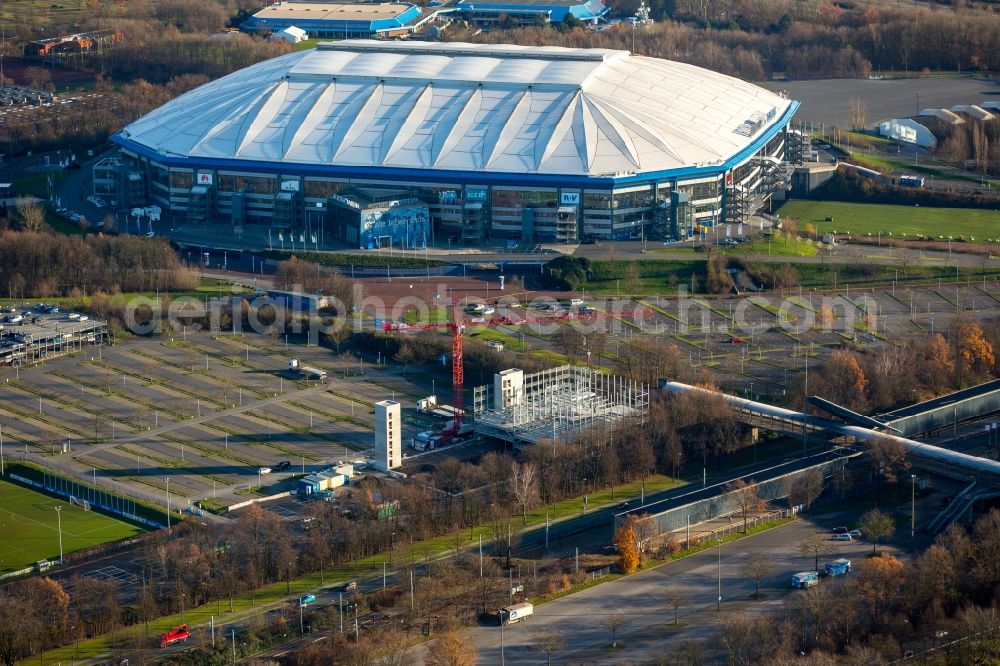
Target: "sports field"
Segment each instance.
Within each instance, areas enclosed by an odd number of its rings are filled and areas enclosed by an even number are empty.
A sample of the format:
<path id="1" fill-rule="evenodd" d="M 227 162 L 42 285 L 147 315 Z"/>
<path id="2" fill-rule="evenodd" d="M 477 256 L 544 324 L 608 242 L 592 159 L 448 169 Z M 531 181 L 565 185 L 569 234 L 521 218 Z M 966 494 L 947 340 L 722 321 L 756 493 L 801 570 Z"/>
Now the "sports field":
<path id="1" fill-rule="evenodd" d="M 64 554 L 133 536 L 146 530 L 142 528 L 120 521 L 94 511 L 86 511 L 80 507 L 5 481 L 0 481 L 0 574 L 25 568 L 42 559 L 58 560 L 59 552 L 56 506 L 62 507 L 61 517 Z"/>
<path id="2" fill-rule="evenodd" d="M 992 210 L 961 208 L 943 208 L 816 201 L 793 200 L 784 204 L 779 211 L 782 218 L 789 218 L 816 225 L 818 234 L 830 232 L 864 235 L 877 233 L 912 236 L 921 234 L 956 238 L 960 235 L 980 241 L 1000 239 L 1000 213 Z M 825 221 L 830 216 L 833 222 Z"/>

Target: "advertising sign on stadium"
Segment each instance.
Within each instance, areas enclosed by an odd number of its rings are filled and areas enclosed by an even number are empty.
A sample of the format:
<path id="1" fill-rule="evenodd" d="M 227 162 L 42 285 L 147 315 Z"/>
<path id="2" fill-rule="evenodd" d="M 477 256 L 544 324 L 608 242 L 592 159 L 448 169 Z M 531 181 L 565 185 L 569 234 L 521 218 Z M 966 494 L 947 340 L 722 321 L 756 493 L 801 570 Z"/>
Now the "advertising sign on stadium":
<path id="1" fill-rule="evenodd" d="M 574 206 L 579 205 L 580 199 L 580 194 L 575 192 L 562 192 L 561 195 L 561 205 L 570 205 Z"/>
<path id="2" fill-rule="evenodd" d="M 206 185 L 211 186 L 213 183 L 213 174 L 200 172 L 197 176 L 197 185 Z"/>
<path id="3" fill-rule="evenodd" d="M 281 191 L 290 192 L 298 192 L 300 188 L 300 183 L 296 180 L 287 180 L 280 183 L 282 184 L 280 186 Z"/>

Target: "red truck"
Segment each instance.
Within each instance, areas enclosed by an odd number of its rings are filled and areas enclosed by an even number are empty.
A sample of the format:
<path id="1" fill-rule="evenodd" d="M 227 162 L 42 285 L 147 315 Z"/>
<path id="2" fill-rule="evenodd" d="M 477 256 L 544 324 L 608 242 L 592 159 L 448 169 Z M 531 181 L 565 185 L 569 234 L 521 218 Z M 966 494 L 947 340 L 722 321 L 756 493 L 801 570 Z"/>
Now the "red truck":
<path id="1" fill-rule="evenodd" d="M 187 623 L 172 628 L 160 637 L 160 647 L 163 648 L 178 642 L 186 641 L 190 636 Z"/>

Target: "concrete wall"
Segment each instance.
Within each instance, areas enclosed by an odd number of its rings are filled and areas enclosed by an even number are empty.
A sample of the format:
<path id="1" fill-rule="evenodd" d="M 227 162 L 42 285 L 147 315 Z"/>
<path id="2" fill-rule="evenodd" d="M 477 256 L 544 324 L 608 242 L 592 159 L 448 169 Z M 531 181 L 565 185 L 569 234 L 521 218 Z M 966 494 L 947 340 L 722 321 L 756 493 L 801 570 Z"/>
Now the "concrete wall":
<path id="1" fill-rule="evenodd" d="M 721 495 L 671 509 L 658 514 L 654 514 L 650 517 L 656 521 L 660 533 L 683 529 L 688 523 L 695 524 L 710 520 L 717 517 L 739 512 L 740 508 L 735 498 L 735 493 L 726 493 Z M 834 470 L 838 469 L 846 464 L 847 460 L 836 460 L 827 462 L 759 483 L 759 496 L 768 501 L 774 501 L 788 497 L 796 479 L 802 475 L 813 470 L 819 470 L 825 478 L 830 476 Z"/>

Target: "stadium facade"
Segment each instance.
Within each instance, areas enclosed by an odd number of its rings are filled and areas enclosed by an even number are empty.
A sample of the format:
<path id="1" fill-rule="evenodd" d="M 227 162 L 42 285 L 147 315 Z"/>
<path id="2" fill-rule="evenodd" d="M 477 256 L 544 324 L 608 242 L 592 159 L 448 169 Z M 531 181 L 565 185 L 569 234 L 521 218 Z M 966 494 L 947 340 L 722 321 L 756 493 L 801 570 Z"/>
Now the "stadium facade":
<path id="1" fill-rule="evenodd" d="M 600 49 L 348 40 L 282 56 L 247 68 L 190 91 L 132 123 L 113 137 L 131 168 L 144 174 L 150 199 L 188 229 L 202 225 L 220 232 L 254 224 L 368 248 L 390 242 L 416 248 L 431 240 L 427 234 L 474 243 L 486 241 L 530 242 L 636 238 L 650 234 L 683 235 L 698 227 L 743 222 L 776 191 L 787 187 L 786 145 L 797 140 L 787 127 L 798 103 L 754 85 L 691 65 Z"/>

